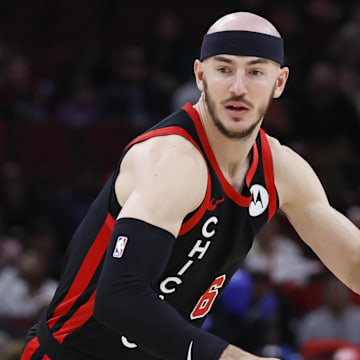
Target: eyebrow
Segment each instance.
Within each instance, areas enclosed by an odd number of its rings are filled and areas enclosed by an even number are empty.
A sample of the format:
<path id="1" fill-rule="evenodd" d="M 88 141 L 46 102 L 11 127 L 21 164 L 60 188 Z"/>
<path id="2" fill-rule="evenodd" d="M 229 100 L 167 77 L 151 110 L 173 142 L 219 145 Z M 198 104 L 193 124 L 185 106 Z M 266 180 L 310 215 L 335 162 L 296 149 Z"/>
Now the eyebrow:
<path id="1" fill-rule="evenodd" d="M 259 59 L 252 60 L 248 62 L 247 61 L 247 65 L 263 64 L 268 64 L 270 61 L 266 59 L 261 58 L 257 58 Z"/>
<path id="2" fill-rule="evenodd" d="M 264 64 L 268 64 L 270 61 L 266 59 L 260 58 L 249 61 L 245 64 L 248 65 Z M 214 59 L 216 61 L 223 62 L 231 64 L 232 64 L 236 63 L 231 59 L 227 57 L 219 55 L 217 56 L 215 56 Z"/>
<path id="3" fill-rule="evenodd" d="M 222 56 L 216 56 L 215 55 L 214 60 L 221 62 L 227 62 L 225 63 L 233 64 L 234 62 L 234 61 L 226 57 Z"/>

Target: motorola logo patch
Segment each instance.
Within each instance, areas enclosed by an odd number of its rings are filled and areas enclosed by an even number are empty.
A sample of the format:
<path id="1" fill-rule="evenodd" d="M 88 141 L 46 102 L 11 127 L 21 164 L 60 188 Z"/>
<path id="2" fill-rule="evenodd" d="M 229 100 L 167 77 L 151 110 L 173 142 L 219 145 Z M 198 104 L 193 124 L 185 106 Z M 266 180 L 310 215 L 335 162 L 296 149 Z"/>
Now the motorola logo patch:
<path id="1" fill-rule="evenodd" d="M 260 215 L 267 209 L 269 202 L 269 195 L 267 191 L 263 186 L 258 184 L 255 184 L 251 186 L 250 191 L 252 195 L 252 199 L 249 208 L 249 212 L 250 216 L 255 217 Z"/>

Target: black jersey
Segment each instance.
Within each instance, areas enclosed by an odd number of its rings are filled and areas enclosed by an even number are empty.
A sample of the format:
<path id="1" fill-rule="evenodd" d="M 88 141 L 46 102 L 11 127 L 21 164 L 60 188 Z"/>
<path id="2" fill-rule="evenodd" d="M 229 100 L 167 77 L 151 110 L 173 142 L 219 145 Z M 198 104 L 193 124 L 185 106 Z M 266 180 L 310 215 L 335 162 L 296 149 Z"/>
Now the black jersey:
<path id="1" fill-rule="evenodd" d="M 91 359 L 155 359 L 143 352 L 123 334 L 119 334 L 98 322 L 93 316 L 94 302 L 98 280 L 105 254 L 117 216 L 121 208 L 115 197 L 114 184 L 119 171 L 121 160 L 128 150 L 135 144 L 153 137 L 175 134 L 187 138 L 202 154 L 208 166 L 208 181 L 206 195 L 201 205 L 193 212 L 187 215 L 183 222 L 166 268 L 159 281 L 154 287 L 159 296 L 169 303 L 186 319 L 190 321 L 196 326 L 200 326 L 216 300 L 250 249 L 254 236 L 265 223 L 273 216 L 278 206 L 278 200 L 274 180 L 271 152 L 265 132 L 261 129 L 251 151 L 251 164 L 247 173 L 241 194 L 225 179 L 216 161 L 197 111 L 188 103 L 184 108 L 168 117 L 132 141 L 124 150 L 117 169 L 97 197 L 74 235 L 67 252 L 65 268 L 55 295 L 47 311 L 47 324 L 54 339 L 78 351 Z"/>

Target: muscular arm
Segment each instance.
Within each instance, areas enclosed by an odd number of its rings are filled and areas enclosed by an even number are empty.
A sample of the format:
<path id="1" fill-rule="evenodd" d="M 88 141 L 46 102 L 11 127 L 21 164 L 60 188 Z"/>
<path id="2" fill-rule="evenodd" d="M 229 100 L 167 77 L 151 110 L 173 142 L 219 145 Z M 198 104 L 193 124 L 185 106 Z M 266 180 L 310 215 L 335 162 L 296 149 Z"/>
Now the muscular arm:
<path id="1" fill-rule="evenodd" d="M 158 281 L 171 253 L 171 248 L 185 215 L 197 207 L 204 197 L 207 184 L 207 170 L 205 162 L 194 147 L 179 137 L 169 137 L 161 139 L 156 139 L 138 145 L 130 151 L 123 161 L 119 177 L 116 183 L 116 194 L 123 206 L 118 218 L 105 260 L 98 286 L 94 312 L 96 318 L 137 344 L 143 350 L 157 358 L 168 359 L 201 359 L 217 360 L 228 343 L 193 326 L 179 315 L 166 301 L 162 301 L 152 287 Z M 128 237 L 126 248 L 121 258 L 114 258 L 113 253 L 114 245 L 120 234 Z"/>
<path id="2" fill-rule="evenodd" d="M 321 260 L 335 275 L 354 291 L 360 293 L 360 279 L 358 274 L 360 269 L 360 231 L 348 219 L 329 204 L 324 190 L 317 176 L 307 162 L 289 148 L 282 146 L 275 140 L 270 138 L 270 142 L 273 154 L 275 178 L 280 200 L 280 207 L 301 238 L 311 247 Z"/>
<path id="3" fill-rule="evenodd" d="M 186 140 L 176 135 L 151 139 L 132 148 L 123 160 L 120 173 L 115 185 L 115 190 L 119 201 L 123 206 L 118 218 L 129 217 L 137 218 L 167 230 L 176 237 L 184 217 L 199 206 L 204 198 L 206 190 L 208 177 L 206 164 L 202 156 L 196 148 Z"/>

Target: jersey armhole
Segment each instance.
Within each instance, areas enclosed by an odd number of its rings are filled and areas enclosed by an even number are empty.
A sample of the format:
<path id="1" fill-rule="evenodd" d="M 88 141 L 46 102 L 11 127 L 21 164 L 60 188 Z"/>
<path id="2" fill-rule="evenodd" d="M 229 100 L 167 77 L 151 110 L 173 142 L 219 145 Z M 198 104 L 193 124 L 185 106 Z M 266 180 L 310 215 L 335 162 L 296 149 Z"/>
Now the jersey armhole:
<path id="1" fill-rule="evenodd" d="M 198 223 L 205 213 L 208 208 L 208 205 L 210 201 L 211 195 L 211 181 L 210 172 L 208 168 L 208 180 L 206 193 L 204 198 L 202 202 L 197 209 L 190 213 L 184 218 L 186 219 L 183 223 L 180 229 L 178 236 L 184 235 L 185 234 L 195 227 L 197 223 Z"/>
<path id="2" fill-rule="evenodd" d="M 197 209 L 187 215 L 188 219 L 183 222 L 178 236 L 182 235 L 191 230 L 200 219 L 205 212 L 211 196 L 211 180 L 209 168 L 205 155 L 199 146 L 191 136 L 184 128 L 177 126 L 166 127 L 152 130 L 137 137 L 128 144 L 124 149 L 116 168 L 113 174 L 112 185 L 109 202 L 109 209 L 113 217 L 112 211 L 117 208 L 121 211 L 121 206 L 117 199 L 115 191 L 115 182 L 120 170 L 120 166 L 123 158 L 132 146 L 148 139 L 161 136 L 172 135 L 178 135 L 184 138 L 193 144 L 203 157 L 204 160 L 207 167 L 208 177 L 206 193 L 202 202 Z"/>
<path id="3" fill-rule="evenodd" d="M 260 129 L 261 147 L 262 148 L 263 164 L 265 179 L 266 186 L 269 193 L 269 199 L 268 222 L 275 214 L 279 204 L 279 199 L 277 191 L 275 184 L 273 162 L 271 150 L 265 131 L 262 129 Z"/>

